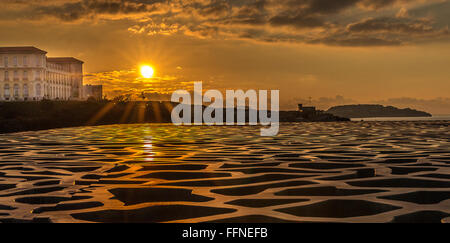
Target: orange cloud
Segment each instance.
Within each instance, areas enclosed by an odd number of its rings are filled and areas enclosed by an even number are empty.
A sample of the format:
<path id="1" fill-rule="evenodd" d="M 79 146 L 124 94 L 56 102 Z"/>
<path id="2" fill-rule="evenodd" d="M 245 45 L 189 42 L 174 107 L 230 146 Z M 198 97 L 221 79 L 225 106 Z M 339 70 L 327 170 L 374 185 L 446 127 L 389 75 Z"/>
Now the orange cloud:
<path id="1" fill-rule="evenodd" d="M 177 1 L 155 0 L 91 0 L 37 1 L 11 0 L 4 0 L 7 12 L 0 10 L 0 20 L 8 19 L 14 21 L 18 19 L 45 20 L 58 20 L 64 23 L 79 22 L 92 22 L 100 19 L 106 21 L 127 20 L 130 24 L 128 31 L 135 34 L 158 35 L 169 35 L 180 34 L 205 39 L 235 39 L 265 42 L 283 42 L 351 46 L 387 46 L 409 44 L 431 41 L 449 37 L 445 22 L 424 21 L 424 14 L 418 15 L 408 10 L 418 10 L 425 8 L 433 15 L 442 15 L 439 10 L 450 7 L 450 3 L 446 0 L 340 0 L 244 0 L 240 1 L 200 0 L 181 0 Z M 387 22 L 387 26 L 382 26 L 383 34 L 366 30 L 375 28 L 380 32 L 380 22 Z M 357 30 L 365 30 L 362 36 Z"/>
<path id="2" fill-rule="evenodd" d="M 85 74 L 85 83 L 95 85 L 104 85 L 104 94 L 111 98 L 121 95 L 125 95 L 130 94 L 136 97 L 144 93 L 161 95 L 167 98 L 175 91 L 180 89 L 189 91 L 193 89 L 193 85 L 194 81 L 188 81 L 184 80 L 180 77 L 168 75 L 164 75 L 148 79 L 141 77 L 138 71 L 134 69 L 129 70 L 121 70 Z"/>

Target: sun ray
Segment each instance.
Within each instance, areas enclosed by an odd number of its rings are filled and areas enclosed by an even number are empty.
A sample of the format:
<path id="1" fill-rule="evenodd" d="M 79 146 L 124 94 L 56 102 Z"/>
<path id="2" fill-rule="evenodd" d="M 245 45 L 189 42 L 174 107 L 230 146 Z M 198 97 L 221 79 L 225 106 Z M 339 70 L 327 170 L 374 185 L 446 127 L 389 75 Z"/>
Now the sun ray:
<path id="1" fill-rule="evenodd" d="M 108 113 L 115 105 L 115 103 L 111 102 L 104 106 L 88 121 L 86 125 L 91 126 L 89 125 L 94 125 Z"/>

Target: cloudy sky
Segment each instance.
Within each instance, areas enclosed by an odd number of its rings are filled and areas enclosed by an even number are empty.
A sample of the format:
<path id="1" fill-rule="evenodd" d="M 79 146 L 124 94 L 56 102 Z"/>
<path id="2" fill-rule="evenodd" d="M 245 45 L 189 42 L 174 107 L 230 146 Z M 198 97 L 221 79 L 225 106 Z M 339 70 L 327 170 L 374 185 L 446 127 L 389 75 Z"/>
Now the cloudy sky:
<path id="1" fill-rule="evenodd" d="M 311 100 L 321 108 L 339 104 L 375 102 L 423 109 L 438 114 L 450 114 L 450 36 L 448 27 L 450 22 L 450 0 L 173 0 L 1 0 L 0 19 L 0 46 L 32 45 L 48 51 L 50 56 L 73 56 L 85 61 L 86 83 L 103 84 L 109 97 L 127 93 L 161 93 L 161 98 L 177 89 L 192 89 L 192 81 L 203 81 L 206 89 L 279 89 L 282 108 L 295 108 L 296 103 Z M 151 64 L 156 70 L 155 78 L 148 80 L 139 77 L 138 68 L 142 63 Z"/>

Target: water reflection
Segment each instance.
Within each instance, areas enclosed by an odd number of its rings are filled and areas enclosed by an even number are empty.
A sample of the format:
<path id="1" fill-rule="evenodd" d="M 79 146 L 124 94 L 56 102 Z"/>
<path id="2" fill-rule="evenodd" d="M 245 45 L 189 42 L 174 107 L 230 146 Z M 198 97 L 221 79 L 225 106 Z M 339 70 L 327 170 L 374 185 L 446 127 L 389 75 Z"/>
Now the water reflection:
<path id="1" fill-rule="evenodd" d="M 259 127 L 184 127 L 159 124 L 149 125 L 121 125 L 71 128 L 0 135 L 0 222 L 21 221 L 84 222 L 303 222 L 379 222 L 426 219 L 437 222 L 449 216 L 449 191 L 450 135 L 449 124 L 444 122 L 382 122 L 364 123 L 352 122 L 348 123 L 312 123 L 282 124 L 278 137 L 259 137 Z"/>

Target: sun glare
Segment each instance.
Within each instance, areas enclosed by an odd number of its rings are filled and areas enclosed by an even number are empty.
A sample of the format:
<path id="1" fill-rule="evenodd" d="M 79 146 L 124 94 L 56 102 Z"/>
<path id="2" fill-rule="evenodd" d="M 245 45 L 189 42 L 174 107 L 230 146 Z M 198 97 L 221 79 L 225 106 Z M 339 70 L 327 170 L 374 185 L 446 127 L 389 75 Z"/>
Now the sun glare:
<path id="1" fill-rule="evenodd" d="M 143 77 L 149 79 L 147 78 L 152 78 L 154 74 L 154 69 L 150 66 L 146 65 L 142 65 L 144 66 L 141 66 L 140 70 L 141 74 Z"/>

